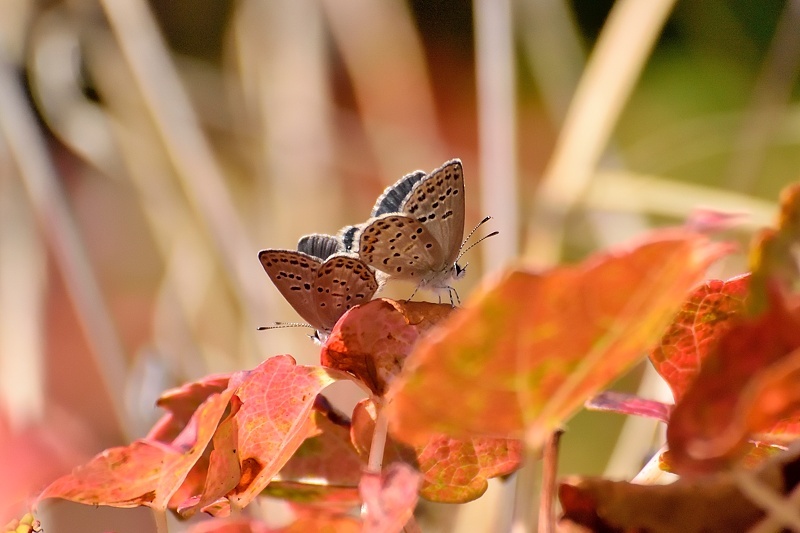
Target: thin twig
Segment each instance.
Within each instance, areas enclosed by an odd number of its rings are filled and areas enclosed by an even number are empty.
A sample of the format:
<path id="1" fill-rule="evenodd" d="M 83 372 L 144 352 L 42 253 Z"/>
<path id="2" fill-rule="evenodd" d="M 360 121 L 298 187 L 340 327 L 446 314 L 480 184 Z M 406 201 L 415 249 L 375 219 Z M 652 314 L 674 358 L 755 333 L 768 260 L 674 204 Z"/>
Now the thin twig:
<path id="1" fill-rule="evenodd" d="M 792 90 L 796 83 L 800 66 L 800 33 L 797 28 L 800 17 L 800 0 L 791 0 L 785 3 L 766 57 L 753 90 L 752 101 L 741 125 L 728 169 L 728 179 L 724 181 L 742 192 L 751 192 L 758 179 L 767 151 L 783 121 L 790 101 Z"/>
<path id="2" fill-rule="evenodd" d="M 77 224 L 71 212 L 45 143 L 10 63 L 6 61 L 4 51 L 0 49 L 0 127 L 19 170 L 31 202 L 42 229 L 50 243 L 56 263 L 62 273 L 67 290 L 75 308 L 81 326 L 91 347 L 96 365 L 103 377 L 103 383 L 118 425 L 125 434 L 129 431 L 125 407 L 120 393 L 124 388 L 126 365 L 125 352 L 100 289 Z"/>
<path id="3" fill-rule="evenodd" d="M 540 505 L 538 531 L 541 533 L 553 533 L 555 530 L 555 523 L 554 504 L 556 496 L 556 488 L 559 452 L 559 442 L 563 431 L 559 429 L 552 433 L 545 444 L 543 458 L 543 463 L 542 484 L 540 496 Z"/>
<path id="4" fill-rule="evenodd" d="M 481 210 L 483 215 L 498 215 L 493 226 L 499 230 L 499 237 L 486 242 L 482 248 L 482 259 L 485 271 L 496 270 L 517 255 L 519 222 L 517 171 L 516 83 L 511 0 L 474 0 L 477 94 L 479 122 L 479 143 L 481 196 Z"/>
<path id="5" fill-rule="evenodd" d="M 537 199 L 537 221 L 531 226 L 533 251 L 539 259 L 551 265 L 559 258 L 564 234 L 565 217 L 578 202 L 586 188 L 608 143 L 611 133 L 658 36 L 676 0 L 654 0 L 647 2 L 636 0 L 621 0 L 614 5 L 579 84 L 550 161 L 542 179 L 542 183 Z"/>
<path id="6" fill-rule="evenodd" d="M 265 314 L 265 300 L 259 297 L 262 279 L 257 275 L 253 254 L 256 249 L 249 239 L 235 208 L 223 174 L 210 146 L 202 131 L 197 117 L 168 53 L 166 46 L 147 4 L 140 0 L 117 1 L 102 0 L 101 3 L 141 92 L 165 144 L 167 151 L 175 166 L 184 189 L 195 211 L 204 223 L 216 246 L 220 260 L 249 322 L 255 325 Z"/>
<path id="7" fill-rule="evenodd" d="M 767 513 L 767 518 L 752 529 L 751 533 L 764 533 L 778 530 L 784 527 L 788 527 L 795 531 L 800 531 L 800 512 L 798 512 L 797 503 L 800 491 L 793 491 L 789 499 L 774 488 L 766 484 L 751 471 L 738 468 L 732 472 L 738 488 L 748 499 Z"/>

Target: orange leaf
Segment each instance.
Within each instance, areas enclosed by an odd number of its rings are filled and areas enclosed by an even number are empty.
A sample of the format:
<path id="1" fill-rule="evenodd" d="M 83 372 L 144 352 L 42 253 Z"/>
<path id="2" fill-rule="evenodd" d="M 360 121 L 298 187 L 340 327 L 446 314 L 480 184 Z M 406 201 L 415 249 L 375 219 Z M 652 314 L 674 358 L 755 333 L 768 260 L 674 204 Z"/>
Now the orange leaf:
<path id="1" fill-rule="evenodd" d="M 43 491 L 39 499 L 57 497 L 84 504 L 123 507 L 149 506 L 158 509 L 165 509 L 173 493 L 177 491 L 192 467 L 203 453 L 229 401 L 232 390 L 211 395 L 194 414 L 189 423 L 171 445 L 156 441 L 138 440 L 127 446 L 112 448 L 100 453 L 87 464 L 76 468 L 73 472 L 56 480 Z M 178 442 L 187 448 L 177 447 Z"/>
<path id="2" fill-rule="evenodd" d="M 776 430 L 770 427 L 792 413 L 797 415 L 798 401 L 796 386 L 800 365 L 800 356 L 796 352 L 800 347 L 800 316 L 787 308 L 781 292 L 776 287 L 768 297 L 768 310 L 759 317 L 740 319 L 720 340 L 715 350 L 704 362 L 699 374 L 674 409 L 667 432 L 672 467 L 681 474 L 713 471 L 724 467 L 742 454 L 748 436 L 756 432 Z M 796 420 L 793 427 L 796 431 L 800 421 Z"/>
<path id="3" fill-rule="evenodd" d="M 211 394 L 222 392 L 227 388 L 231 374 L 215 374 L 164 392 L 155 404 L 168 411 L 154 426 L 148 434 L 146 439 L 166 442 L 171 442 L 184 428 L 196 410 Z"/>
<path id="4" fill-rule="evenodd" d="M 219 452 L 220 460 L 209 467 L 219 469 L 214 472 L 214 480 L 229 480 L 239 472 L 239 481 L 232 490 L 227 490 L 228 482 L 215 483 L 213 487 L 207 486 L 200 498 L 206 502 L 220 502 L 214 508 L 216 513 L 227 513 L 227 505 L 218 498 L 226 497 L 229 503 L 238 508 L 244 507 L 263 490 L 294 453 L 313 429 L 310 415 L 317 393 L 338 379 L 351 379 L 345 373 L 323 367 L 298 365 L 291 356 L 282 355 L 270 358 L 250 372 L 238 374 L 230 381 L 243 405 L 229 418 L 231 426 L 225 437 L 215 442 L 215 452 Z M 235 455 L 238 464 L 229 459 Z"/>
<path id="5" fill-rule="evenodd" d="M 415 465 L 423 477 L 419 495 L 431 501 L 443 503 L 463 503 L 479 498 L 488 489 L 488 479 L 509 474 L 519 468 L 521 462 L 522 442 L 518 440 L 498 438 L 479 437 L 456 439 L 442 435 L 432 437 L 424 444 L 411 448 L 397 442 L 389 436 L 385 447 L 384 464 L 400 460 Z M 375 425 L 376 410 L 373 403 L 367 399 L 361 401 L 356 407 L 353 414 L 352 438 L 364 456 L 368 456 Z"/>
<path id="6" fill-rule="evenodd" d="M 574 523 L 584 527 L 578 531 L 624 531 L 672 533 L 685 533 L 691 531 L 710 533 L 726 533 L 734 531 L 746 531 L 763 516 L 763 511 L 740 493 L 734 481 L 728 478 L 710 480 L 700 483 L 681 479 L 670 485 L 639 485 L 621 481 L 613 481 L 597 478 L 568 478 L 560 484 L 558 493 L 564 514 L 559 526 L 562 531 L 572 531 L 567 526 Z"/>
<path id="7" fill-rule="evenodd" d="M 692 532 L 721 533 L 750 530 L 765 513 L 752 499 L 752 487 L 762 485 L 761 492 L 772 493 L 775 500 L 790 504 L 784 497 L 797 487 L 797 473 L 800 469 L 800 442 L 788 450 L 777 454 L 766 452 L 772 456 L 751 473 L 734 475 L 729 472 L 716 473 L 695 479 L 682 478 L 669 485 L 644 485 L 594 478 L 568 478 L 559 485 L 559 496 L 565 516 L 559 525 L 562 531 L 572 531 L 569 524 L 578 524 L 592 531 L 608 531 L 680 533 Z M 760 531 L 778 531 L 780 527 L 766 528 L 762 525 Z M 740 489 L 746 485 L 751 487 L 744 495 Z"/>
<path id="8" fill-rule="evenodd" d="M 553 429 L 580 407 L 586 399 L 631 367 L 658 338 L 692 286 L 697 283 L 708 265 L 730 249 L 728 245 L 716 244 L 697 232 L 677 230 L 659 232 L 629 248 L 595 256 L 578 266 L 559 268 L 540 274 L 514 269 L 481 288 L 465 305 L 428 336 L 419 341 L 402 374 L 392 385 L 390 410 L 393 434 L 409 442 L 425 442 L 431 434 L 508 436 L 526 434 L 529 446 L 538 448 Z"/>
<path id="9" fill-rule="evenodd" d="M 187 502 L 181 503 L 178 507 L 178 512 L 185 517 L 193 515 L 197 510 L 207 506 L 237 486 L 241 477 L 241 470 L 236 452 L 230 452 L 237 449 L 238 429 L 236 416 L 243 402 L 234 394 L 231 399 L 229 414 L 218 426 L 212 440 L 213 448 L 210 452 L 207 463 L 207 469 L 201 491 L 198 496 L 194 496 Z"/>
<path id="10" fill-rule="evenodd" d="M 328 485 L 340 487 L 357 487 L 360 479 L 360 473 L 364 463 L 350 441 L 350 424 L 343 425 L 335 423 L 323 413 L 315 409 L 312 418 L 313 429 L 311 435 L 305 440 L 292 457 L 280 471 L 273 481 L 298 481 L 312 479 L 314 484 L 321 487 Z"/>
<path id="11" fill-rule="evenodd" d="M 332 331 L 321 352 L 321 365 L 352 373 L 378 395 L 384 395 L 388 384 L 400 371 L 405 360 L 419 337 L 453 310 L 450 305 L 421 302 L 398 302 L 387 299 L 376 299 L 366 304 L 353 308 L 342 317 Z"/>
<path id="12" fill-rule="evenodd" d="M 695 289 L 687 299 L 662 338 L 660 345 L 651 352 L 650 358 L 655 368 L 670 386 L 676 401 L 680 400 L 689 385 L 696 377 L 704 360 L 715 347 L 721 336 L 733 326 L 734 318 L 744 313 L 744 299 L 747 293 L 750 275 L 741 275 L 726 281 L 710 280 Z"/>

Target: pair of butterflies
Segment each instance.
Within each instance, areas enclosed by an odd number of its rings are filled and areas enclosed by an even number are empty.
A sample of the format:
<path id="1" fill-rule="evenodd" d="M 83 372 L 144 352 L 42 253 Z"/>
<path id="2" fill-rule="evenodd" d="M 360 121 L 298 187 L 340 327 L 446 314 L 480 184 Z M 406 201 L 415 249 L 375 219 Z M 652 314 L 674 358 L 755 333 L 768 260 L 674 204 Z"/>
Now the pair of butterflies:
<path id="1" fill-rule="evenodd" d="M 464 269 L 457 262 L 462 244 L 465 210 L 463 168 L 460 160 L 453 159 L 429 174 L 419 171 L 408 174 L 386 189 L 378 199 L 367 222 L 361 225 L 345 227 L 338 236 L 315 234 L 302 237 L 298 243 L 298 250 L 265 249 L 259 253 L 260 262 L 274 284 L 298 314 L 320 333 L 327 334 L 343 314 L 352 307 L 370 301 L 385 278 L 414 281 L 420 287 L 448 291 L 452 294 L 449 281 L 463 277 Z"/>

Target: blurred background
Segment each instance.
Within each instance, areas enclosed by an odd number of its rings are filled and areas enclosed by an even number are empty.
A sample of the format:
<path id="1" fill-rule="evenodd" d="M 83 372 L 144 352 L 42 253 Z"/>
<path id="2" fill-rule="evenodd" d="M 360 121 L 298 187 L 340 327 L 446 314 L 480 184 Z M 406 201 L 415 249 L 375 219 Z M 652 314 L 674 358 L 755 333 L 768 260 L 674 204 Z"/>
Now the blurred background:
<path id="1" fill-rule="evenodd" d="M 403 174 L 461 157 L 466 172 L 468 230 L 486 214 L 495 218 L 486 228 L 502 232 L 468 253 L 470 269 L 458 288 L 463 300 L 484 275 L 520 260 L 536 268 L 574 261 L 654 227 L 682 222 L 698 205 L 748 215 L 728 236 L 746 245 L 754 229 L 771 221 L 779 189 L 796 179 L 800 155 L 800 97 L 796 81 L 800 56 L 800 1 L 722 2 L 509 0 L 149 0 L 0 0 L 0 524 L 11 518 L 30 493 L 100 451 L 143 435 L 160 414 L 152 405 L 163 390 L 211 373 L 251 368 L 270 355 L 289 352 L 302 363 L 316 364 L 319 351 L 301 329 L 256 332 L 257 325 L 298 319 L 263 272 L 256 255 L 261 248 L 294 248 L 300 236 L 364 221 L 379 193 Z M 631 478 L 659 445 L 656 426 L 606 414 L 581 413 L 567 424 L 560 472 Z M 426 531 L 501 531 L 511 516 L 536 514 L 532 487 L 514 479 L 494 482 L 486 496 L 468 506 L 425 506 L 421 511 Z M 42 515 L 47 532 L 149 531 L 151 520 L 146 510 L 112 511 L 57 502 Z M 616 387 L 670 400 L 642 363 Z M 746 269 L 742 254 L 720 265 L 712 274 L 724 278 Z M 393 285 L 386 294 L 406 299 L 411 287 Z M 337 391 L 345 403 L 351 391 Z"/>

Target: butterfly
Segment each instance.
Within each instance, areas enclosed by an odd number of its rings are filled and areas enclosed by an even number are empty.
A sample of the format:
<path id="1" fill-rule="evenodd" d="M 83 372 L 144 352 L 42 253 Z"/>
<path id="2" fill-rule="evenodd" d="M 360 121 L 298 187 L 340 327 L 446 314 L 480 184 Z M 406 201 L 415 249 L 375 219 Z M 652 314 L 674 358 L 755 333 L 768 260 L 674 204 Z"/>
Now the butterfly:
<path id="1" fill-rule="evenodd" d="M 371 300 L 379 286 L 374 272 L 355 255 L 343 252 L 341 241 L 334 236 L 315 234 L 302 237 L 298 243 L 298 250 L 266 249 L 259 252 L 259 259 L 265 271 L 279 291 L 300 316 L 324 338 L 344 313 L 351 308 Z"/>
<path id="2" fill-rule="evenodd" d="M 436 290 L 447 290 L 452 296 L 454 289 L 449 285 L 451 281 L 461 279 L 466 269 L 457 263 L 463 243 L 465 209 L 463 168 L 460 159 L 453 159 L 429 174 L 419 170 L 407 175 L 385 190 L 374 206 L 371 219 L 362 226 L 353 237 L 352 247 L 357 246 L 358 255 L 364 263 L 386 274 L 391 278 L 416 282 L 418 286 Z M 342 238 L 344 247 L 348 244 L 345 238 L 350 230 L 345 228 Z M 478 226 L 487 221 L 488 216 Z"/>

